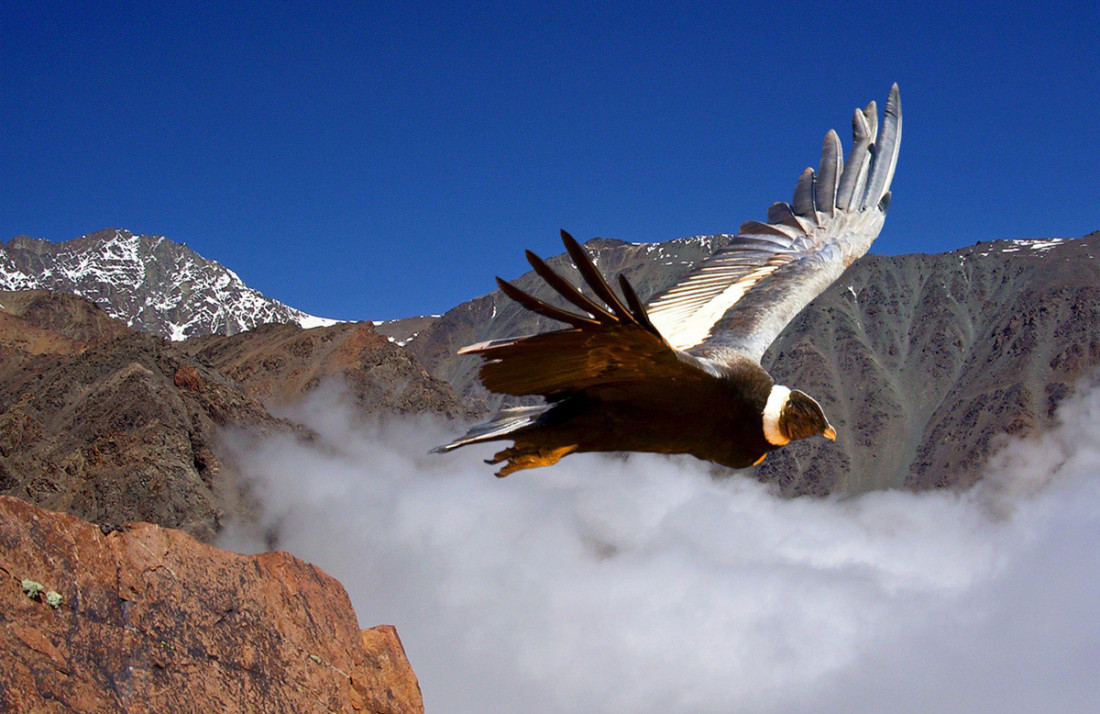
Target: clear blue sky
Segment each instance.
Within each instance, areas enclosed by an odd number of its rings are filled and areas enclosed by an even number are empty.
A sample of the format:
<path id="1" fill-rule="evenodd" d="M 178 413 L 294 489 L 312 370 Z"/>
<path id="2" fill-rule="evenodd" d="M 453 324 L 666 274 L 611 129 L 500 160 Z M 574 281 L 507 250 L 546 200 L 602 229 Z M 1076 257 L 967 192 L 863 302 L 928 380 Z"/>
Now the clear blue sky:
<path id="1" fill-rule="evenodd" d="M 746 219 L 761 219 L 772 200 L 788 200 L 801 168 L 817 162 L 823 133 L 836 127 L 848 147 L 852 108 L 884 99 L 892 81 L 901 86 L 906 124 L 891 213 L 875 253 L 939 252 L 990 239 L 1081 235 L 1100 228 L 1100 14 L 1093 2 L 997 3 L 726 3 L 336 3 L 61 3 L 4 1 L 0 6 L 0 240 L 21 234 L 61 241 L 108 226 L 165 235 L 227 265 L 264 293 L 317 315 L 359 320 L 438 312 L 493 289 L 492 275 L 512 277 L 526 271 L 522 249 L 559 253 L 557 231 L 646 242 L 734 230 Z"/>

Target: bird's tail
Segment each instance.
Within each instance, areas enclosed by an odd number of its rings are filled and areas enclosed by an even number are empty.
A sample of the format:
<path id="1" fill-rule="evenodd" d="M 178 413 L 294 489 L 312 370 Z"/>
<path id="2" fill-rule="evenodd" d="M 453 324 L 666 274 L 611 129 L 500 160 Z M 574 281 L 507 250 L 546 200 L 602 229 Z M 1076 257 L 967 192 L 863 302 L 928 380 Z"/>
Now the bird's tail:
<path id="1" fill-rule="evenodd" d="M 443 453 L 470 444 L 506 438 L 525 427 L 535 424 L 543 414 L 550 409 L 552 405 L 542 404 L 538 405 L 514 407 L 502 409 L 493 420 L 473 427 L 462 437 L 448 444 L 433 448 L 430 453 Z"/>

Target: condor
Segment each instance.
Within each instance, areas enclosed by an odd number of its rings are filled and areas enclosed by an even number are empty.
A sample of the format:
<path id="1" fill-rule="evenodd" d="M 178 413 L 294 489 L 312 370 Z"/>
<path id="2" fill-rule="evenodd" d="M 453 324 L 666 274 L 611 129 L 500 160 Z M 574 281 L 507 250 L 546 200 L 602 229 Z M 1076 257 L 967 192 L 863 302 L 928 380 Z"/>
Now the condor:
<path id="1" fill-rule="evenodd" d="M 511 396 L 542 395 L 546 403 L 502 409 L 492 421 L 474 427 L 464 436 L 433 451 L 444 452 L 475 442 L 511 440 L 488 464 L 504 464 L 496 476 L 554 463 L 574 452 L 629 451 L 688 454 L 734 468 L 749 467 L 789 441 L 818 435 L 835 440 L 836 434 L 817 402 L 805 393 L 777 384 L 759 363 L 765 351 L 794 316 L 866 252 L 883 227 L 900 144 L 902 119 L 898 85 L 889 94 L 880 131 L 875 101 L 853 115 L 853 145 L 845 163 L 836 131 L 827 133 L 818 170 L 807 168 L 798 180 L 792 202 L 772 204 L 766 223 L 751 221 L 742 225 L 734 239 L 682 280 L 643 305 L 629 282 L 620 274 L 618 295 L 603 277 L 584 248 L 562 230 L 564 244 L 593 297 L 589 297 L 528 250 L 527 258 L 538 275 L 579 312 L 546 303 L 497 278 L 503 292 L 528 310 L 569 325 L 567 329 L 470 345 L 459 352 L 481 355 L 480 381 L 491 391 Z"/>

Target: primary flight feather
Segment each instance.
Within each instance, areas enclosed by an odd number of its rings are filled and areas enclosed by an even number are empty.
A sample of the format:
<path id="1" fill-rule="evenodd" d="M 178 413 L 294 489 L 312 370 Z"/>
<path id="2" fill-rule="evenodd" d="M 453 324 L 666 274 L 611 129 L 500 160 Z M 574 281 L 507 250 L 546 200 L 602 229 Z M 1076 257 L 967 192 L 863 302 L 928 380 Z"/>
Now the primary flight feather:
<path id="1" fill-rule="evenodd" d="M 764 352 L 794 316 L 868 250 L 884 224 L 901 137 L 901 100 L 896 83 L 890 91 L 880 129 L 875 101 L 853 116 L 853 145 L 845 162 L 837 133 L 826 134 L 818 170 L 806 169 L 797 181 L 792 202 L 772 204 L 765 223 L 747 221 L 730 243 L 684 278 L 643 305 L 625 276 L 618 276 L 620 295 L 608 284 L 583 247 L 562 230 L 564 245 L 595 299 L 587 296 L 529 251 L 526 256 L 537 274 L 578 312 L 546 303 L 497 278 L 501 291 L 529 310 L 571 326 L 567 329 L 470 345 L 459 352 L 482 355 L 481 381 L 490 391 L 511 396 L 542 395 L 545 404 L 503 409 L 492 421 L 473 427 L 465 436 L 435 450 L 439 452 L 482 441 L 511 440 L 514 445 L 499 452 L 489 463 L 505 463 L 497 475 L 554 463 L 572 452 L 629 451 L 688 454 L 738 469 L 760 462 L 768 452 L 796 439 L 817 435 L 836 438 L 819 404 L 802 392 L 777 384 L 759 364 Z"/>

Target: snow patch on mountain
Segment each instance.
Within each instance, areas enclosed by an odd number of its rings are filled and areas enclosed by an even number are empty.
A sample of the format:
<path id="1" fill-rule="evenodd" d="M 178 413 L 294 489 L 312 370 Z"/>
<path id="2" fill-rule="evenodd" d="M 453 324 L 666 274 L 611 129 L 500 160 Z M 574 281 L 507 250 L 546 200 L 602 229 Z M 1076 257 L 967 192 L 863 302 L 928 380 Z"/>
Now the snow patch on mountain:
<path id="1" fill-rule="evenodd" d="M 274 300 L 247 286 L 233 271 L 194 252 L 188 247 L 159 236 L 135 235 L 125 230 L 110 229 L 61 243 L 23 237 L 15 238 L 0 247 L 0 290 L 44 289 L 81 295 L 97 303 L 110 315 L 126 322 L 130 327 L 177 341 L 206 334 L 236 334 L 267 323 L 295 323 L 305 328 L 335 324 L 339 321 L 313 316 Z"/>

